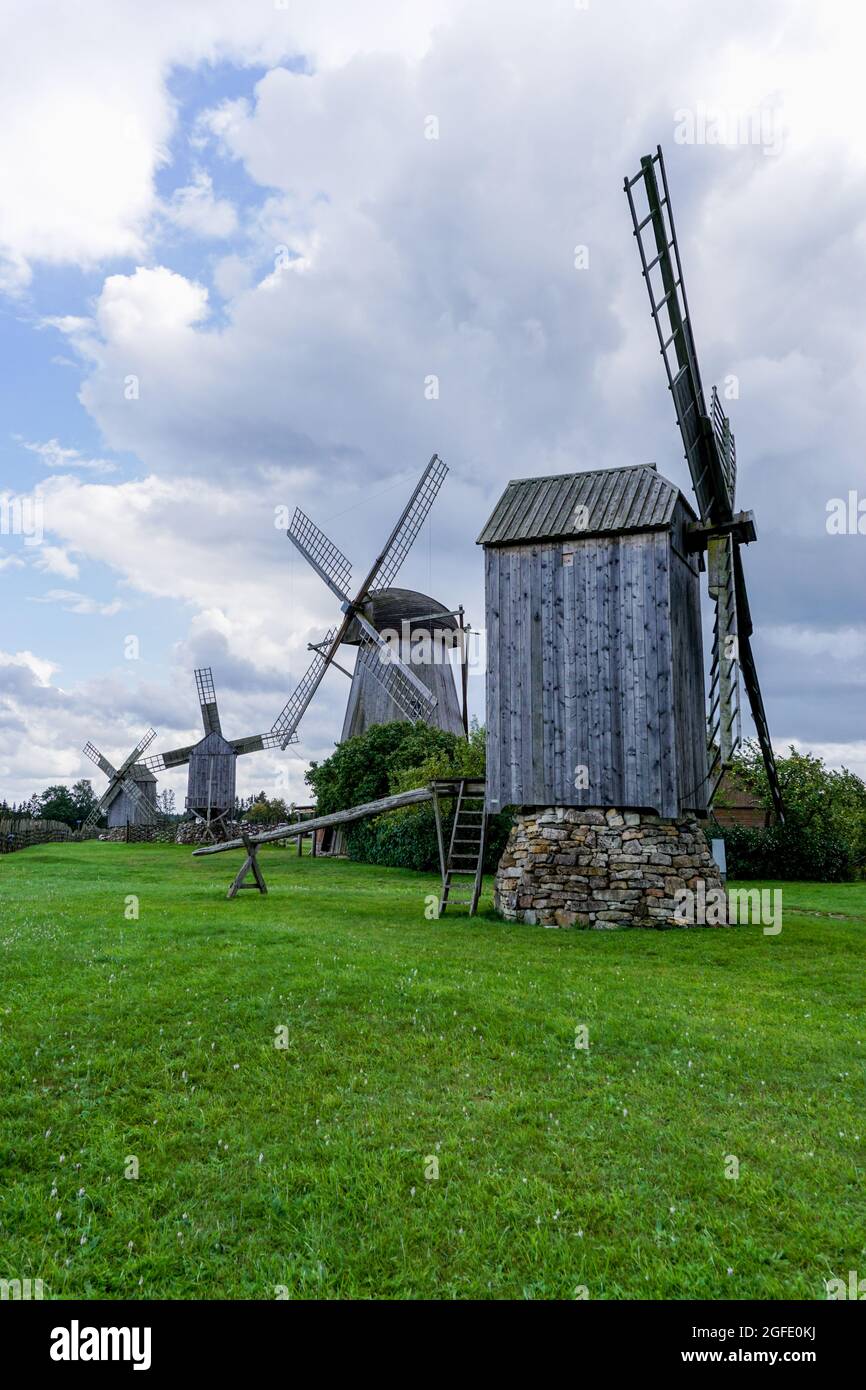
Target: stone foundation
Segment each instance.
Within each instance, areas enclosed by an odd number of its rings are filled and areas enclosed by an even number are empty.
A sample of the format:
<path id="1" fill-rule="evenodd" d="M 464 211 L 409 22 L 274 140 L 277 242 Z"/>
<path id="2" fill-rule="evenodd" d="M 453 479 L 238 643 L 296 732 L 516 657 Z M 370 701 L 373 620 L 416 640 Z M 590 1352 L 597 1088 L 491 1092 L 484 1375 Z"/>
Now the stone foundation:
<path id="1" fill-rule="evenodd" d="M 621 925 L 651 927 L 683 926 L 674 917 L 676 891 L 705 883 L 707 892 L 723 885 L 698 820 L 693 816 L 672 820 L 645 813 L 553 807 L 528 809 L 518 813 L 496 873 L 494 907 L 506 920 L 548 926 L 582 926 L 606 930 Z"/>

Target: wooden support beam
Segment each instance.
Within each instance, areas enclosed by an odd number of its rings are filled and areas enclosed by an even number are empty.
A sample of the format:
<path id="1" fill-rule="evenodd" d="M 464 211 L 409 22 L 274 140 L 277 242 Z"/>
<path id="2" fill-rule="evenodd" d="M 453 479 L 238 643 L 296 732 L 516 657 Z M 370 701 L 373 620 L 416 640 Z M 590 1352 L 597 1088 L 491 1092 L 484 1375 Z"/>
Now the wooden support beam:
<path id="1" fill-rule="evenodd" d="M 281 826 L 256 836 L 244 835 L 240 838 L 198 848 L 192 852 L 196 857 L 243 848 L 250 844 L 255 846 L 290 838 L 323 828 L 346 824 L 405 806 L 430 801 L 434 795 L 432 788 L 424 787 L 397 794 L 328 815 Z M 442 784 L 438 784 L 441 792 Z"/>
<path id="2" fill-rule="evenodd" d="M 267 887 L 260 867 L 257 860 L 258 843 L 253 843 L 248 834 L 242 833 L 242 842 L 247 852 L 246 858 L 228 891 L 227 897 L 232 900 L 239 890 L 247 888 L 258 888 L 261 894 L 267 894 Z M 253 874 L 254 882 L 250 883 L 244 882 L 249 872 Z"/>
<path id="3" fill-rule="evenodd" d="M 731 534 L 738 543 L 749 544 L 757 540 L 757 535 L 754 514 L 751 510 L 735 514 L 730 521 L 716 525 L 706 525 L 700 521 L 686 527 L 685 546 L 688 552 L 706 551 L 709 539 Z"/>

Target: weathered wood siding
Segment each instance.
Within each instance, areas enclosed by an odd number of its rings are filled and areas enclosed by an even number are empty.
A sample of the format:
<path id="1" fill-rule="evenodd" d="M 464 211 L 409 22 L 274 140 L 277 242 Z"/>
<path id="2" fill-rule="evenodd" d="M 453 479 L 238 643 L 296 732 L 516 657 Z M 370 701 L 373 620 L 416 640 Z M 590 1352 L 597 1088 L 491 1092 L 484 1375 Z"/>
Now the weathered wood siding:
<path id="1" fill-rule="evenodd" d="M 187 808 L 205 815 L 209 806 L 212 811 L 223 811 L 234 807 L 236 779 L 236 755 L 230 743 L 220 735 L 214 732 L 207 735 L 195 746 L 189 761 Z"/>
<path id="2" fill-rule="evenodd" d="M 149 823 L 146 813 L 126 795 L 125 790 L 121 787 L 109 805 L 106 815 L 107 824 L 109 828 L 124 826 L 128 823 L 135 825 Z M 138 791 L 149 804 L 156 807 L 156 781 L 151 778 L 140 781 L 134 778 Z"/>
<path id="3" fill-rule="evenodd" d="M 506 805 L 613 806 L 651 809 L 670 817 L 685 809 L 681 796 L 696 769 L 697 751 L 679 752 L 680 724 L 693 744 L 697 728 L 703 745 L 703 687 L 687 658 L 696 614 L 699 634 L 700 618 L 697 574 L 672 554 L 669 530 L 486 548 L 488 795 L 492 811 Z M 677 604 L 685 616 L 673 622 L 671 576 L 673 559 L 689 576 L 678 575 Z M 587 787 L 575 786 L 577 768 L 587 768 Z M 701 663 L 700 635 L 693 649 Z M 678 687 L 688 675 L 687 689 Z"/>

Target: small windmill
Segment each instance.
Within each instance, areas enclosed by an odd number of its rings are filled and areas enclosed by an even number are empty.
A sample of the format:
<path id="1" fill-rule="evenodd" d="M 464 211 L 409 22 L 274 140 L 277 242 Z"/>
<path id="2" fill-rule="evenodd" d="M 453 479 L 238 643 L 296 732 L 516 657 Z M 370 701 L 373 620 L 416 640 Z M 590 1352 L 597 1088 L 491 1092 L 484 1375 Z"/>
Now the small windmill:
<path id="1" fill-rule="evenodd" d="M 377 722 L 403 718 L 413 723 L 431 722 L 438 705 L 448 703 L 447 726 L 463 732 L 450 666 L 445 681 L 436 692 L 422 677 L 425 668 L 405 664 L 380 633 L 376 618 L 388 609 L 389 598 L 400 592 L 390 588 L 423 525 L 449 469 L 436 454 L 425 469 L 378 557 L 352 598 L 349 593 L 352 563 L 299 508 L 286 534 L 342 605 L 343 623 L 330 629 L 323 640 L 314 646 L 314 658 L 271 730 L 284 749 L 294 737 L 300 720 L 344 641 L 359 646 L 353 681 L 353 695 L 359 683 L 373 682 L 380 690 Z M 423 614 L 428 621 L 449 617 L 444 608 L 439 615 Z M 453 712 L 448 699 L 448 679 L 453 697 Z M 428 611 L 433 602 L 427 597 L 424 601 Z"/>
<path id="2" fill-rule="evenodd" d="M 663 157 L 660 145 L 654 155 L 642 157 L 640 172 L 624 182 L 644 277 L 701 519 L 689 528 L 685 543 L 692 552 L 707 552 L 708 589 L 715 605 L 708 719 L 711 799 L 736 752 L 740 738 L 739 671 L 743 677 L 765 765 L 774 808 L 780 820 L 784 819 L 783 799 L 750 639 L 753 629 L 740 547 L 757 539 L 753 512 L 734 512 L 737 469 L 734 437 L 714 386 L 708 413 L 698 364 Z M 633 188 L 641 184 L 646 196 L 646 209 L 636 206 Z"/>
<path id="3" fill-rule="evenodd" d="M 155 803 L 155 777 L 139 759 L 156 737 L 155 730 L 149 729 L 129 755 L 117 768 L 89 741 L 83 750 L 109 779 L 108 788 L 82 824 L 82 831 L 94 825 L 102 814 L 107 812 L 109 826 L 124 824 L 128 821 L 138 824 L 153 824 L 162 819 Z M 148 794 L 152 786 L 154 795 L 153 801 Z"/>
<path id="4" fill-rule="evenodd" d="M 204 821 L 211 838 L 216 838 L 235 805 L 236 757 L 270 748 L 285 747 L 292 739 L 283 742 L 273 733 L 228 740 L 223 735 L 211 668 L 200 668 L 194 672 L 204 732 L 204 736 L 198 743 L 145 758 L 145 766 L 153 771 L 173 769 L 185 765 L 189 766 L 186 809 L 191 810 Z"/>

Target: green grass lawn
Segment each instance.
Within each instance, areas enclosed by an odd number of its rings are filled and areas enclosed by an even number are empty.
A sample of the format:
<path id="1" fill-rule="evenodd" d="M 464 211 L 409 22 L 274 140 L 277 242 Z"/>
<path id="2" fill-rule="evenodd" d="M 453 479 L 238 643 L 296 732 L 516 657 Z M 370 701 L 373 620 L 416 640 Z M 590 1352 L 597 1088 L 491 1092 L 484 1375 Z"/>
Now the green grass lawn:
<path id="1" fill-rule="evenodd" d="M 766 937 L 759 928 L 592 932 L 508 926 L 493 917 L 424 919 L 432 877 L 264 850 L 262 858 L 271 893 L 224 898 L 240 856 L 193 857 L 181 847 L 90 843 L 36 848 L 0 859 L 0 1063 L 0 1278 L 43 1278 L 48 1298 L 274 1298 L 282 1285 L 291 1297 L 572 1298 L 582 1285 L 590 1298 L 824 1298 L 824 1279 L 866 1269 L 864 1242 L 866 885 L 786 884 L 782 934 Z M 129 894 L 138 897 L 139 920 L 127 920 Z M 574 1047 L 581 1026 L 588 1028 L 589 1049 Z"/>

